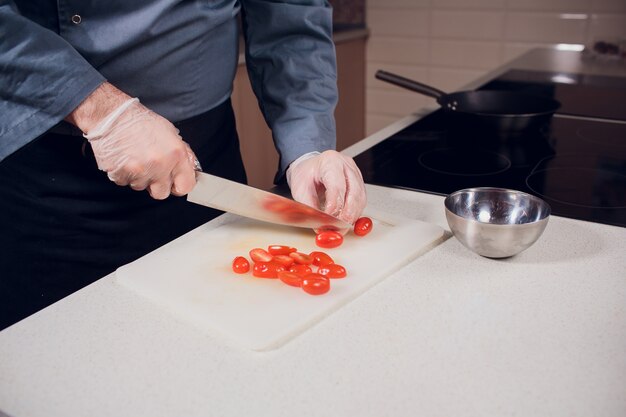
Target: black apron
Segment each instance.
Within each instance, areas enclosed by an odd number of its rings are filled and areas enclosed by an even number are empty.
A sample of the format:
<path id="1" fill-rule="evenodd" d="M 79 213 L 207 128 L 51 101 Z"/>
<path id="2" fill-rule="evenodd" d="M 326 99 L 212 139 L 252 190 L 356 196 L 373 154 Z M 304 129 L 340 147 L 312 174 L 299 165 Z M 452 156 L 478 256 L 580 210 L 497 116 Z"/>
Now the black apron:
<path id="1" fill-rule="evenodd" d="M 116 185 L 107 178 L 107 174 L 98 169 L 90 147 L 84 137 L 47 133 L 0 162 L 0 330 L 8 326 L 110 273 L 120 266 L 136 259 L 217 216 L 220 212 L 187 202 L 185 197 L 170 197 L 162 201 L 153 200 L 146 191 L 138 191 Z M 205 172 L 245 183 L 246 177 L 240 153 L 232 106 L 229 100 L 211 111 L 175 124 L 184 140 L 188 142 L 198 158 Z"/>

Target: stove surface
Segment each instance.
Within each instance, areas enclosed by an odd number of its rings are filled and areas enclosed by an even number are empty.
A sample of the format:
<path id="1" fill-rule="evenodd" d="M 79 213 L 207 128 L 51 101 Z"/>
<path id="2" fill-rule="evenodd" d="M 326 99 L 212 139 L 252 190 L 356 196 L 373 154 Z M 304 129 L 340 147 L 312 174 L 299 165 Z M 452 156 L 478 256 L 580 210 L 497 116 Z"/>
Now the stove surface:
<path id="1" fill-rule="evenodd" d="M 502 133 L 489 131 L 467 124 L 453 126 L 448 113 L 438 110 L 355 157 L 367 183 L 422 191 L 445 195 L 464 188 L 489 186 L 521 190 L 540 197 L 549 203 L 554 215 L 626 227 L 626 123 L 575 119 L 555 116 L 549 125 L 541 129 L 519 133 Z"/>
<path id="2" fill-rule="evenodd" d="M 561 107 L 547 125 L 519 132 L 507 132 L 488 130 L 467 119 L 459 119 L 441 109 L 434 112 L 355 157 L 367 183 L 416 190 L 445 195 L 464 188 L 489 186 L 516 189 L 541 197 L 550 204 L 553 214 L 571 218 L 626 227 L 626 78 L 520 70 L 511 70 L 484 85 L 479 89 L 517 91 L 550 97 L 560 101 Z"/>

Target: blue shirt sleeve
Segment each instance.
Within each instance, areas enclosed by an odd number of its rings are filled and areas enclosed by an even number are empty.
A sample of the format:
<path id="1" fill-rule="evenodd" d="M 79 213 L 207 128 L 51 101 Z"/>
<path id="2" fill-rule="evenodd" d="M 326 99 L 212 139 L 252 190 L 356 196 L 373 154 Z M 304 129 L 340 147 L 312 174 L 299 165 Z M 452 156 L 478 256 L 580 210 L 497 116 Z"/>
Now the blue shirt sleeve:
<path id="1" fill-rule="evenodd" d="M 8 0 L 0 0 L 0 161 L 18 149 L 44 133 L 63 119 L 104 81 L 104 77 L 97 71 L 69 44 L 57 34 L 20 15 L 13 2 Z"/>
<path id="2" fill-rule="evenodd" d="M 266 121 L 272 130 L 274 141 L 280 155 L 280 166 L 277 180 L 281 178 L 289 164 L 300 156 L 309 152 L 336 149 L 336 135 L 334 111 L 338 99 L 335 50 L 332 38 L 332 10 L 327 1 L 319 0 L 242 0 L 242 19 L 246 50 L 246 62 L 251 83 Z"/>

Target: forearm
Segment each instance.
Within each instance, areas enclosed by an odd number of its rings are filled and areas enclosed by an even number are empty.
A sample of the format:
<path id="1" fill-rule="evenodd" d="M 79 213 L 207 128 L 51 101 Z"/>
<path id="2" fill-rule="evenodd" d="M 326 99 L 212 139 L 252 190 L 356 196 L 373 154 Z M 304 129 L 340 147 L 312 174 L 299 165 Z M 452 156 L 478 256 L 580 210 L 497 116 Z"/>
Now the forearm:
<path id="1" fill-rule="evenodd" d="M 109 114 L 125 102 L 132 98 L 108 82 L 104 82 L 92 93 L 75 108 L 70 114 L 65 117 L 66 121 L 78 127 L 82 132 L 87 133 L 97 125 Z"/>

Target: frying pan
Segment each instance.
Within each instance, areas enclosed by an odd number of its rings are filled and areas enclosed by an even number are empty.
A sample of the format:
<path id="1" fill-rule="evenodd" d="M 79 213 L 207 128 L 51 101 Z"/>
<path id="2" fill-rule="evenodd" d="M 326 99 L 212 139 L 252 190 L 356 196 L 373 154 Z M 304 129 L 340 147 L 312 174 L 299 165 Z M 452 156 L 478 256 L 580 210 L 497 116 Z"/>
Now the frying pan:
<path id="1" fill-rule="evenodd" d="M 484 126 L 503 131 L 519 131 L 541 127 L 549 121 L 555 112 L 560 106 L 559 102 L 551 98 L 517 92 L 489 90 L 467 91 L 447 93 L 433 87 L 384 71 L 380 70 L 375 73 L 376 78 L 407 89 L 435 98 L 440 105 L 446 110 L 469 121 L 477 122 Z"/>

